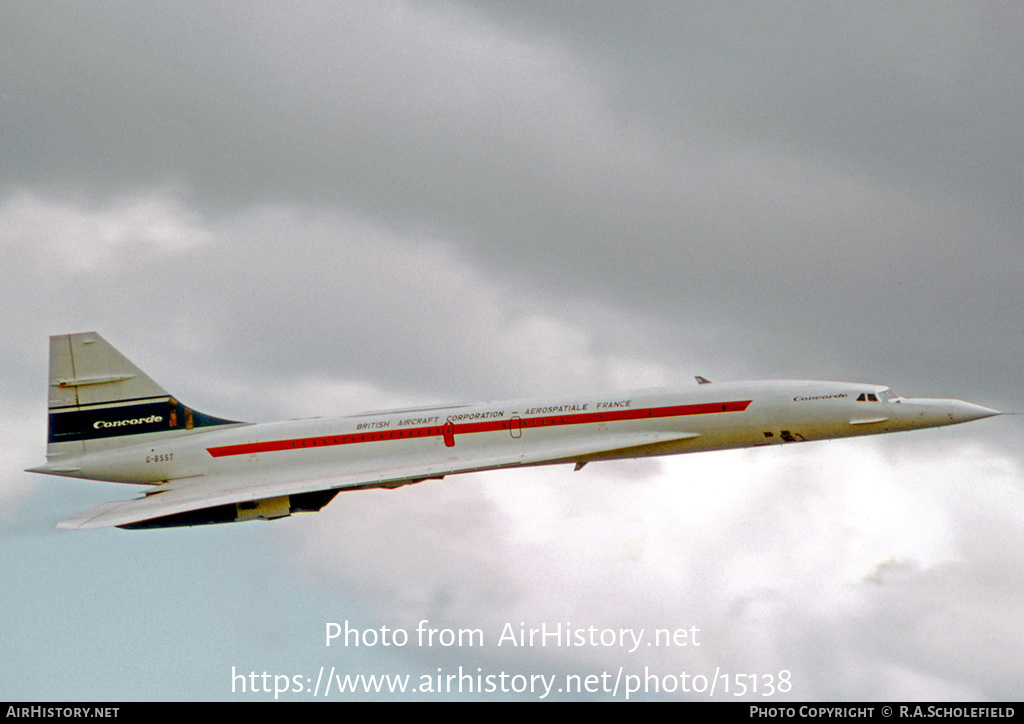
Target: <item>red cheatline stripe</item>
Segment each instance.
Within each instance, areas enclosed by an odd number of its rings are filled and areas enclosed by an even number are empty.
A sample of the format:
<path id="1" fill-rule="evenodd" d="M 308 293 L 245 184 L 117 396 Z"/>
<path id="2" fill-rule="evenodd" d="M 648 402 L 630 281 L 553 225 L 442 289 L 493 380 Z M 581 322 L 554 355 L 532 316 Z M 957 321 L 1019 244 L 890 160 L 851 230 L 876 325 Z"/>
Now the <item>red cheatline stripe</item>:
<path id="1" fill-rule="evenodd" d="M 745 411 L 752 401 L 739 401 L 685 405 L 653 408 L 643 408 L 529 417 L 521 417 L 521 427 L 525 429 L 541 427 L 547 427 L 699 415 Z M 247 443 L 207 448 L 212 457 L 221 457 L 305 448 L 312 448 L 423 437 L 443 436 L 444 426 L 432 426 L 351 434 L 321 436 Z M 490 432 L 509 429 L 510 419 L 500 419 L 454 424 L 454 435 Z"/>

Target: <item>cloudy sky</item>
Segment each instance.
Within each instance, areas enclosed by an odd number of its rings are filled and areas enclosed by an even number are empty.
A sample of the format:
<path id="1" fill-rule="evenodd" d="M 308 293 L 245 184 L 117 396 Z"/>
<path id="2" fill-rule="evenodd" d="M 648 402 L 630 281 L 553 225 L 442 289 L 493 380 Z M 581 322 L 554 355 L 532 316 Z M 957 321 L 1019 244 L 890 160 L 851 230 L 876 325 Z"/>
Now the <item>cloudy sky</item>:
<path id="1" fill-rule="evenodd" d="M 1018 3 L 454 2 L 0 2 L 0 571 L 0 699 L 272 699 L 242 691 L 231 672 L 316 677 L 321 667 L 348 674 L 451 675 L 653 674 L 677 685 L 681 675 L 788 676 L 791 699 L 1019 699 L 1024 691 L 1024 451 L 1024 417 L 1000 417 L 957 428 L 782 448 L 457 477 L 393 491 L 342 493 L 324 512 L 267 523 L 147 532 L 54 530 L 56 522 L 96 503 L 133 496 L 135 489 L 21 473 L 44 460 L 47 335 L 95 329 L 188 405 L 215 415 L 257 421 L 433 403 L 692 384 L 692 377 L 838 379 L 887 384 L 904 396 L 956 397 L 1003 410 L 1023 411 L 1024 64 L 1019 43 L 1024 11 Z M 699 630 L 699 645 L 626 650 L 615 646 L 498 647 L 503 626 Z M 324 646 L 326 623 L 414 631 L 421 619 L 438 629 L 482 629 L 484 646 Z M 661 697 L 708 699 L 674 690 Z"/>

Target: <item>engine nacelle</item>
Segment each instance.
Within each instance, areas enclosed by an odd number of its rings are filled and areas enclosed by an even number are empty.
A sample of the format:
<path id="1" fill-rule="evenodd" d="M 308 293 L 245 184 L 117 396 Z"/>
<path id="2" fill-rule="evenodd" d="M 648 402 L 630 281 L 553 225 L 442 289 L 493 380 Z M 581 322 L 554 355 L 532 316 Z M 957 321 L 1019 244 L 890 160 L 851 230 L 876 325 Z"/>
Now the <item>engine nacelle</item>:
<path id="1" fill-rule="evenodd" d="M 243 521 L 259 519 L 270 520 L 289 516 L 291 512 L 290 495 L 249 501 L 235 504 L 236 510 L 236 521 Z"/>
<path id="2" fill-rule="evenodd" d="M 148 520 L 118 527 L 129 529 L 142 529 L 182 527 L 246 521 L 251 520 L 274 520 L 299 512 L 317 512 L 329 503 L 339 491 L 335 490 L 322 490 L 288 496 L 280 496 L 233 504 L 222 505 Z"/>

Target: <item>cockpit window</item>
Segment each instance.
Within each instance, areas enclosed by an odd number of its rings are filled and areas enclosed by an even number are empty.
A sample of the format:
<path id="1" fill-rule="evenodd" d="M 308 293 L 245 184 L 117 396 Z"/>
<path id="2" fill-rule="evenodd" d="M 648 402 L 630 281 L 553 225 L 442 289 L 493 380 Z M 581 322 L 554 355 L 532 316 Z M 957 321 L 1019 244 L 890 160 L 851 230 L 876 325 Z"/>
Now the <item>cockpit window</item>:
<path id="1" fill-rule="evenodd" d="M 879 400 L 883 402 L 887 402 L 898 397 L 891 389 L 886 389 L 878 393 Z"/>
<path id="2" fill-rule="evenodd" d="M 876 393 L 862 393 L 857 399 L 857 401 L 886 402 L 897 398 L 897 395 L 890 389 L 886 389 Z"/>

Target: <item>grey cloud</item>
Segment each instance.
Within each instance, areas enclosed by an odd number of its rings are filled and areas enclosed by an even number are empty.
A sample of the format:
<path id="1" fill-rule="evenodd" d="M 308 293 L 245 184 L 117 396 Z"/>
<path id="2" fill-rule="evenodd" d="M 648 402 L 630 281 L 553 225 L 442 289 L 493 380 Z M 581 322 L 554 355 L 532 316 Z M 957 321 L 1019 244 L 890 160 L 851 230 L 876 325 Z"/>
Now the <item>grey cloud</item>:
<path id="1" fill-rule="evenodd" d="M 651 3 L 636 11 L 611 4 L 492 6 L 376 4 L 122 6 L 116 3 L 10 9 L 4 64 L 7 134 L 2 167 L 8 185 L 85 184 L 92 193 L 173 182 L 209 214 L 269 202 L 340 208 L 395 229 L 422 229 L 458 245 L 469 262 L 547 293 L 597 299 L 669 320 L 688 318 L 760 338 L 753 349 L 799 347 L 790 357 L 777 353 L 759 365 L 802 376 L 833 357 L 904 380 L 928 361 L 939 385 L 965 367 L 984 368 L 995 351 L 987 342 L 1022 300 L 1014 269 L 1019 267 L 1019 141 L 1006 119 L 1019 117 L 1020 95 L 1007 35 L 1015 11 L 995 6 L 944 6 L 931 13 L 874 6 L 844 13 L 826 9 L 795 18 L 780 10 Z M 987 369 L 985 395 L 1011 387 L 1011 377 Z M 971 346 L 933 348 L 949 326 Z"/>

